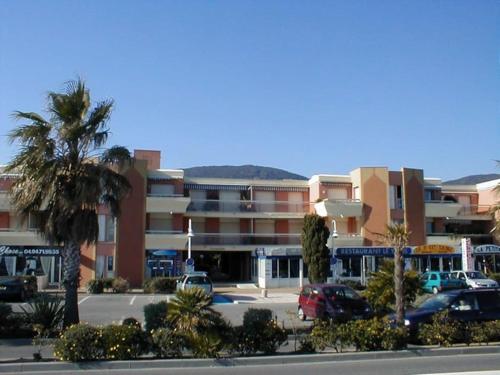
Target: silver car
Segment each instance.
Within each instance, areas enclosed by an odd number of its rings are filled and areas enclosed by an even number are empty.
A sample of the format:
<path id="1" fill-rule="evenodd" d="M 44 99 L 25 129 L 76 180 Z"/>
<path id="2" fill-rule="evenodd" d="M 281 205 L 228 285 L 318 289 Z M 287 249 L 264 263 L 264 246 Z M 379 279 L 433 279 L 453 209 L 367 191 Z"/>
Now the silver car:
<path id="1" fill-rule="evenodd" d="M 205 272 L 193 272 L 191 273 L 185 274 L 177 281 L 176 290 L 185 290 L 190 288 L 194 288 L 196 287 L 204 290 L 207 295 L 212 296 L 213 294 L 213 286 L 212 282 Z"/>
<path id="2" fill-rule="evenodd" d="M 469 288 L 493 288 L 498 286 L 498 283 L 494 280 L 488 278 L 482 273 L 478 271 L 455 271 L 451 272 L 452 278 L 457 278 L 462 280 L 466 283 Z"/>

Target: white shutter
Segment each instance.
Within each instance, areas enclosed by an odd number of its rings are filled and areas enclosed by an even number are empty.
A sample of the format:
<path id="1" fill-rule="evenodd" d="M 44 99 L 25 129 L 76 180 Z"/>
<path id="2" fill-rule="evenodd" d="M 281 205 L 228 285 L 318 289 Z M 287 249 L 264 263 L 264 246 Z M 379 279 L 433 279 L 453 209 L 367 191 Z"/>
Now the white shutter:
<path id="1" fill-rule="evenodd" d="M 343 188 L 330 188 L 332 189 L 328 189 L 328 199 L 331 200 L 344 200 L 348 199 L 348 194 L 347 189 Z"/>

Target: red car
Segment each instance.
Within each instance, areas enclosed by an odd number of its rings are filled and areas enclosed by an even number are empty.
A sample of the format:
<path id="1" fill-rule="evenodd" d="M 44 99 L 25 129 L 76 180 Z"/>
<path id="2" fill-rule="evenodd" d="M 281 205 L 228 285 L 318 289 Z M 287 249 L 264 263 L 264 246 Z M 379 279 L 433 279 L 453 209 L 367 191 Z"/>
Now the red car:
<path id="1" fill-rule="evenodd" d="M 326 284 L 311 284 L 303 287 L 300 294 L 298 304 L 298 317 L 304 321 L 307 317 L 315 319 L 318 318 L 328 318 L 343 321 L 355 319 L 366 319 L 373 316 L 373 311 L 369 304 L 352 289 L 344 285 Z"/>

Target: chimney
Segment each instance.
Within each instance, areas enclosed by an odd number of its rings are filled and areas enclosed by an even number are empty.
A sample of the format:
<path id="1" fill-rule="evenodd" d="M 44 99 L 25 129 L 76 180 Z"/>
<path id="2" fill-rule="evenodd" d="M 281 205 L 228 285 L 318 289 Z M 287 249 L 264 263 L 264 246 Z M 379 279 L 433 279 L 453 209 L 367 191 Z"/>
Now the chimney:
<path id="1" fill-rule="evenodd" d="M 147 162 L 147 169 L 150 170 L 155 170 L 160 169 L 160 167 L 161 151 L 153 150 L 134 150 L 134 158 L 138 160 L 146 160 Z"/>

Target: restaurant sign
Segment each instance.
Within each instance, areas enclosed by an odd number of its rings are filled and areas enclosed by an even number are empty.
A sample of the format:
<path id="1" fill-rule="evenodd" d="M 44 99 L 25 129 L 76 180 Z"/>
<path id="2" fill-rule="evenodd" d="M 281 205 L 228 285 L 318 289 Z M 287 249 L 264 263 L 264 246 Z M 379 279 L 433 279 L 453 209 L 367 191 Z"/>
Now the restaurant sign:
<path id="1" fill-rule="evenodd" d="M 415 247 L 413 251 L 413 254 L 417 255 L 436 254 L 451 254 L 455 253 L 455 251 L 454 247 L 446 245 L 435 244 L 431 244 L 429 245 L 424 245 Z"/>
<path id="2" fill-rule="evenodd" d="M 499 254 L 500 252 L 500 246 L 496 245 L 489 244 L 487 245 L 481 245 L 474 248 L 473 253 L 476 254 Z"/>
<path id="3" fill-rule="evenodd" d="M 0 245 L 0 256 L 61 256 L 61 247 L 41 246 L 20 246 L 4 245 Z"/>

